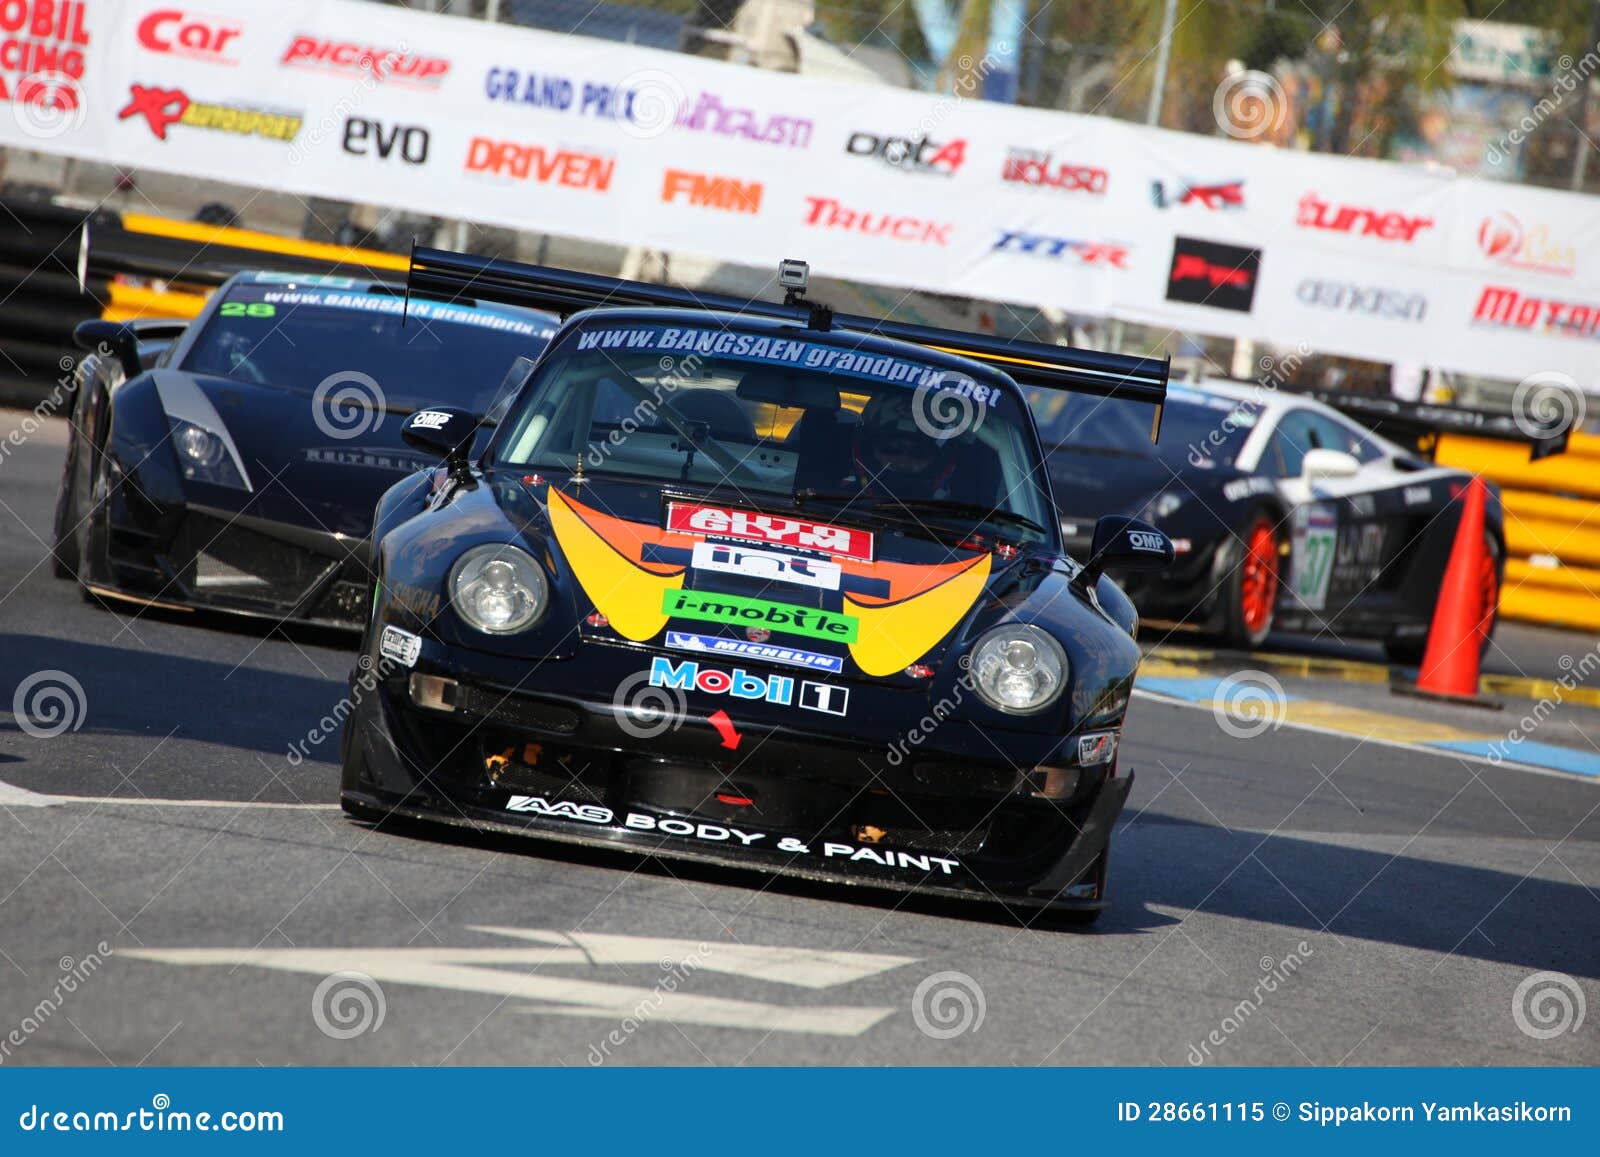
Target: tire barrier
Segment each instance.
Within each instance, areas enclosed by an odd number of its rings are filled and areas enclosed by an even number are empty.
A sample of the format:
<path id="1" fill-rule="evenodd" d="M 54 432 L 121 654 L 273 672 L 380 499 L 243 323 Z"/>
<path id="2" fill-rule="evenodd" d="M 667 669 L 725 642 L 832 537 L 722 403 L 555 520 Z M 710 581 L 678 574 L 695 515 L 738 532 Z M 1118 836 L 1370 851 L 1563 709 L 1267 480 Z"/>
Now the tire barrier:
<path id="1" fill-rule="evenodd" d="M 1522 447 L 1478 439 L 1449 436 L 1440 439 L 1437 462 L 1479 473 L 1500 485 L 1504 504 L 1507 559 L 1499 612 L 1506 619 L 1593 631 L 1600 630 L 1600 435 L 1573 433 L 1564 455 L 1530 463 Z"/>
<path id="2" fill-rule="evenodd" d="M 0 299 L 6 302 L 0 313 L 0 402 L 32 407 L 43 401 L 63 377 L 62 358 L 76 358 L 70 331 L 80 320 L 99 315 L 108 297 L 109 279 L 91 276 L 80 283 L 78 272 L 79 239 L 85 220 L 96 226 L 115 222 L 115 214 L 85 212 L 56 205 L 48 197 L 23 195 L 0 200 Z"/>
<path id="3" fill-rule="evenodd" d="M 70 333 L 79 322 L 96 316 L 115 321 L 196 316 L 211 289 L 239 270 L 267 268 L 285 272 L 402 280 L 408 261 L 405 255 L 294 239 L 244 229 L 105 210 L 89 212 L 58 204 L 42 192 L 34 195 L 6 195 L 0 201 L 0 297 L 7 305 L 0 313 L 0 403 L 33 408 L 44 402 L 64 377 L 64 359 L 77 360 Z"/>

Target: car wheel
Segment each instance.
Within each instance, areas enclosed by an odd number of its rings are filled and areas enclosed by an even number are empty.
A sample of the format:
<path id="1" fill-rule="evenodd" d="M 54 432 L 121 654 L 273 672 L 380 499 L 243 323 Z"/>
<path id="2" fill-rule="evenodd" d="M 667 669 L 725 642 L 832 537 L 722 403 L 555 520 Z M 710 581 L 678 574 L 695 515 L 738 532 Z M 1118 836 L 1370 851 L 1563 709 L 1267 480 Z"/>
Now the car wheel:
<path id="1" fill-rule="evenodd" d="M 76 473 L 76 456 L 74 450 L 69 449 L 64 470 L 61 490 L 55 510 L 52 555 L 52 571 L 56 578 L 76 579 L 80 560 L 79 543 L 76 528 L 82 516 L 77 498 Z"/>
<path id="2" fill-rule="evenodd" d="M 1252 650 L 1264 641 L 1272 629 L 1279 584 L 1279 546 L 1273 522 L 1266 511 L 1261 511 L 1249 522 L 1243 536 L 1229 543 L 1230 556 L 1228 570 L 1221 588 L 1223 603 L 1220 615 L 1220 634 L 1227 645 Z"/>
<path id="3" fill-rule="evenodd" d="M 89 590 L 88 583 L 102 581 L 114 586 L 110 578 L 107 540 L 108 530 L 101 522 L 108 508 L 109 488 L 104 472 L 98 469 L 91 477 L 91 491 L 87 501 L 75 497 L 75 517 L 69 528 L 74 576 L 78 579 L 80 593 L 86 602 L 96 603 L 100 602 Z"/>
<path id="4" fill-rule="evenodd" d="M 1480 611 L 1478 629 L 1480 661 L 1488 649 L 1498 620 L 1498 602 L 1502 577 L 1501 547 L 1493 535 L 1485 532 L 1485 549 L 1480 560 L 1476 584 L 1480 599 Z M 1387 658 L 1393 665 L 1417 668 L 1422 665 L 1429 637 L 1425 634 L 1420 636 L 1392 637 L 1385 640 L 1384 647 Z"/>

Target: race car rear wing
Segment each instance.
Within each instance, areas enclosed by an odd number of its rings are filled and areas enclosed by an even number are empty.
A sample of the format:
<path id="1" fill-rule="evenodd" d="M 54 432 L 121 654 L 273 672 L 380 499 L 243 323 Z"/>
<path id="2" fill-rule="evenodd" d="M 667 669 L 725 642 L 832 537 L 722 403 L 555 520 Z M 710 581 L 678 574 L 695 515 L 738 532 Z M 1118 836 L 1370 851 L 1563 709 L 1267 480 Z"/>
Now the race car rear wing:
<path id="1" fill-rule="evenodd" d="M 791 321 L 819 330 L 834 328 L 877 335 L 974 360 L 1007 374 L 1023 386 L 1061 389 L 1153 405 L 1155 412 L 1151 437 L 1157 438 L 1169 371 L 1168 359 L 1145 358 L 1030 342 L 1002 340 L 979 335 L 862 316 L 839 314 L 804 298 L 803 263 L 785 261 L 780 280 L 790 289 L 784 302 L 778 303 L 633 281 L 418 246 L 412 252 L 406 291 L 453 298 L 470 297 L 567 315 L 595 307 L 636 307 L 704 310 Z"/>
<path id="2" fill-rule="evenodd" d="M 1453 406 L 1406 402 L 1391 397 L 1310 390 L 1306 395 L 1336 409 L 1382 436 L 1432 460 L 1440 433 L 1526 443 L 1530 445 L 1530 462 L 1566 452 L 1570 430 L 1570 418 L 1538 421 L 1534 417 Z"/>

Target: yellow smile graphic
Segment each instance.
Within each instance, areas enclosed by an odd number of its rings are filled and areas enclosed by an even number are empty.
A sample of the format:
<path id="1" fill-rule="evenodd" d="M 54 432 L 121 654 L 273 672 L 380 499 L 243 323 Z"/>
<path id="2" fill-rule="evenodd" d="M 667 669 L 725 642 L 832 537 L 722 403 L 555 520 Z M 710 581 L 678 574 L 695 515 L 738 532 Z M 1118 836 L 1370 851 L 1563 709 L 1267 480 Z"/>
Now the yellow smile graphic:
<path id="1" fill-rule="evenodd" d="M 697 538 L 603 514 L 551 488 L 548 492 L 548 509 L 555 536 L 585 593 L 620 636 L 639 643 L 654 638 L 665 629 L 670 617 L 662 608 L 666 591 L 681 589 L 687 567 L 643 561 L 645 546 L 675 546 L 689 550 Z M 860 619 L 858 638 L 848 648 L 860 670 L 872 676 L 890 675 L 917 661 L 960 622 L 983 590 L 991 569 L 991 555 L 985 554 L 936 566 L 837 559 L 845 573 L 889 582 L 889 594 L 883 598 L 845 593 L 844 612 Z"/>

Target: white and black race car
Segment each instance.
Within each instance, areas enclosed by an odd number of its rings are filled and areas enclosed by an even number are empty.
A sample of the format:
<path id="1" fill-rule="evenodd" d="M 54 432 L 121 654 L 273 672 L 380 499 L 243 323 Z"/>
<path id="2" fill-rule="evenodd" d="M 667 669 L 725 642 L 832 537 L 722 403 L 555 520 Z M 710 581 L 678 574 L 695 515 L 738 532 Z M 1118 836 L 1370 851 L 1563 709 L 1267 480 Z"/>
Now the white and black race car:
<path id="1" fill-rule="evenodd" d="M 1197 387 L 1171 386 L 1161 418 L 1161 438 L 1151 443 L 1152 406 L 1039 392 L 1033 402 L 1069 549 L 1083 550 L 1094 522 L 1085 512 L 1117 511 L 1149 521 L 1175 541 L 1176 563 L 1164 572 L 1126 575 L 1125 588 L 1144 616 L 1177 620 L 1245 648 L 1258 646 L 1274 630 L 1382 640 L 1392 661 L 1408 665 L 1419 663 L 1461 514 L 1468 472 L 1436 465 L 1427 453 L 1440 430 L 1531 442 L 1536 458 L 1565 449 L 1564 432 L 1523 431 L 1509 416 L 1360 396 L 1294 394 L 1252 383 L 1206 380 Z M 1484 553 L 1477 584 L 1483 596 L 1479 631 L 1486 646 L 1493 629 L 1505 554 L 1502 505 L 1496 487 L 1487 485 Z"/>

